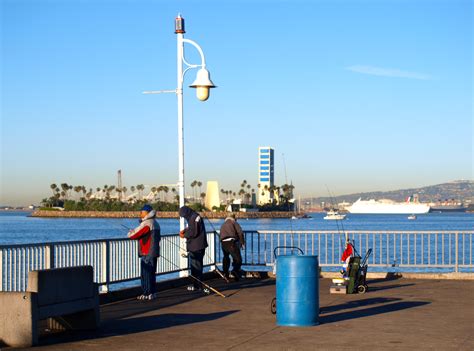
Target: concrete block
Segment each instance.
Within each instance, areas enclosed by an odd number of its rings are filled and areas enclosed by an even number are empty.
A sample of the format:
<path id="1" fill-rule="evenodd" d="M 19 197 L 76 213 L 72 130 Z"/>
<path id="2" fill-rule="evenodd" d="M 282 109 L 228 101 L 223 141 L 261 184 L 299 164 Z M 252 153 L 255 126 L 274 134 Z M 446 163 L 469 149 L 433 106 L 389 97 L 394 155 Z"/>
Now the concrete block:
<path id="1" fill-rule="evenodd" d="M 38 303 L 40 306 L 49 305 L 70 301 L 82 299 L 86 297 L 93 297 L 95 285 L 93 282 L 93 266 L 79 266 L 77 267 L 72 267 L 32 271 L 28 275 L 28 286 L 27 291 L 38 292 Z"/>
<path id="2" fill-rule="evenodd" d="M 37 344 L 38 338 L 38 321 L 37 298 L 37 294 L 29 292 L 0 292 L 0 340 L 7 345 L 17 347 L 28 347 Z"/>

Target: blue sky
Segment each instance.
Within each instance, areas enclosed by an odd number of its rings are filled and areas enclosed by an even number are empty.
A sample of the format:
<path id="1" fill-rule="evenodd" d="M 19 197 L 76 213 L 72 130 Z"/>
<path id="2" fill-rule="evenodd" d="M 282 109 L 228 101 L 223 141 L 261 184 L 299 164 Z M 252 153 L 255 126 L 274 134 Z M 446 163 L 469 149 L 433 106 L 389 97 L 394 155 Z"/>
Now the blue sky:
<path id="1" fill-rule="evenodd" d="M 143 95 L 142 90 L 174 89 L 176 85 L 176 39 L 173 26 L 178 11 L 186 20 L 186 37 L 201 44 L 214 83 L 218 85 L 207 102 L 196 101 L 193 89 L 186 89 L 184 97 L 186 182 L 218 180 L 221 188 L 237 189 L 244 178 L 255 188 L 257 184 L 257 148 L 268 145 L 275 148 L 277 184 L 285 184 L 284 155 L 288 181 L 292 180 L 298 195 L 327 195 L 326 185 L 335 194 L 420 186 L 458 179 L 472 179 L 473 170 L 472 81 L 473 10 L 471 1 L 450 0 L 442 1 L 204 1 L 2 0 L 1 5 L 1 137 L 1 204 L 34 204 L 50 194 L 49 184 L 64 182 L 92 187 L 115 184 L 117 170 L 122 169 L 124 185 L 176 183 L 177 177 L 177 107 L 175 94 Z M 195 49 L 187 44 L 185 48 L 187 60 L 200 63 Z M 185 85 L 191 84 L 196 74 L 190 70 L 185 77 Z"/>

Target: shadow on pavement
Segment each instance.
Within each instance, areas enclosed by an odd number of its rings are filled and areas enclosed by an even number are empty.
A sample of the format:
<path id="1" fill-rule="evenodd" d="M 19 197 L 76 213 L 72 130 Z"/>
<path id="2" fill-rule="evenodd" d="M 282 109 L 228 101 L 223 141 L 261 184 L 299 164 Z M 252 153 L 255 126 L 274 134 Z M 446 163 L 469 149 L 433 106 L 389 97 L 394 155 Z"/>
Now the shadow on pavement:
<path id="1" fill-rule="evenodd" d="M 183 325 L 210 321 L 225 317 L 240 311 L 238 310 L 227 311 L 203 314 L 172 313 L 132 318 L 111 320 L 101 323 L 100 329 L 95 331 L 69 331 L 43 336 L 39 338 L 39 344 L 43 346 L 67 342 L 79 341 L 116 336 L 122 336 L 137 333 L 156 330 Z"/>
<path id="2" fill-rule="evenodd" d="M 416 284 L 410 283 L 408 284 L 389 285 L 375 286 L 369 285 L 368 292 L 372 292 L 384 290 L 399 288 L 403 287 L 412 286 Z"/>
<path id="3" fill-rule="evenodd" d="M 321 324 L 326 324 L 348 320 L 371 316 L 380 314 L 393 312 L 425 305 L 430 304 L 430 302 L 420 301 L 403 301 L 401 302 L 397 302 L 381 306 L 373 307 L 365 309 L 352 311 L 348 311 L 335 314 L 329 315 L 320 316 L 319 320 Z"/>
<path id="4" fill-rule="evenodd" d="M 342 304 L 320 307 L 320 313 L 330 313 L 342 310 L 355 308 L 360 307 L 377 304 L 388 303 L 402 300 L 399 298 L 387 298 L 380 297 L 376 298 L 370 298 L 363 300 L 356 300 L 348 301 Z"/>

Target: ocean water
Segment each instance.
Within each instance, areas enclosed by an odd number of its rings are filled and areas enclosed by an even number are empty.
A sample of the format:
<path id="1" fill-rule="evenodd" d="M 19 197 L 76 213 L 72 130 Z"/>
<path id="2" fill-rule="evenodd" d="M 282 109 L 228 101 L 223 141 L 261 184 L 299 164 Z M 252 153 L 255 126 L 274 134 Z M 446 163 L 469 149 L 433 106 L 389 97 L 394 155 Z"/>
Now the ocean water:
<path id="1" fill-rule="evenodd" d="M 431 231 L 474 230 L 474 213 L 431 213 L 417 216 L 417 220 L 408 220 L 406 215 L 374 215 L 348 214 L 344 221 L 328 221 L 323 219 L 324 213 L 311 213 L 312 218 L 295 220 L 287 219 L 242 219 L 238 221 L 244 230 L 275 230 L 284 231 L 307 230 L 330 230 L 334 231 L 351 230 L 380 231 Z M 59 218 L 40 218 L 30 217 L 28 212 L 1 211 L 0 216 L 0 245 L 52 242 L 86 240 L 114 238 L 126 238 L 127 228 L 138 226 L 138 219 L 109 219 L 93 218 L 81 219 Z M 179 223 L 177 219 L 158 219 L 163 234 L 176 234 L 179 230 Z M 205 224 L 208 231 L 220 228 L 224 220 L 206 220 Z"/>

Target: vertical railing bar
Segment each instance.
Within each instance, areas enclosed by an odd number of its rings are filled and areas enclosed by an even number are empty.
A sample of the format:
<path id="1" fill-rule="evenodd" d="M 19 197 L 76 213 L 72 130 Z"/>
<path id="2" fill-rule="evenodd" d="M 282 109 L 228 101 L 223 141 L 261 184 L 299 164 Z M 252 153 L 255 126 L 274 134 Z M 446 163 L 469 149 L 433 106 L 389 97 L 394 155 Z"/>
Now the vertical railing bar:
<path id="1" fill-rule="evenodd" d="M 3 268 L 4 264 L 3 259 L 3 249 L 0 249 L 0 291 L 4 291 L 3 284 L 4 284 L 3 273 Z"/>
<path id="2" fill-rule="evenodd" d="M 440 235 L 442 235 L 442 250 L 441 248 L 442 252 L 442 265 L 446 264 L 445 263 L 445 259 L 444 258 L 445 254 L 444 245 L 445 237 L 444 232 Z"/>
<path id="3" fill-rule="evenodd" d="M 455 235 L 455 261 L 455 272 L 458 273 L 459 269 L 458 264 L 459 260 L 458 259 L 458 232 L 456 232 Z M 450 251 L 451 253 L 451 250 Z"/>
<path id="4" fill-rule="evenodd" d="M 449 265 L 452 265 L 452 234 L 448 234 L 448 238 L 449 238 L 448 242 L 449 252 L 448 259 L 449 257 Z M 457 243 L 456 244 L 457 246 Z"/>

